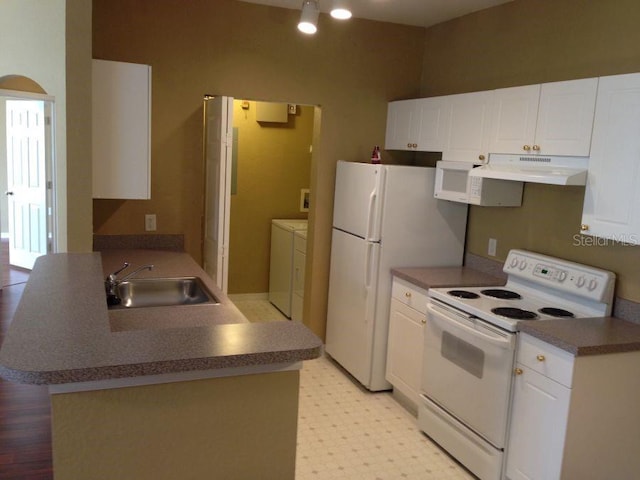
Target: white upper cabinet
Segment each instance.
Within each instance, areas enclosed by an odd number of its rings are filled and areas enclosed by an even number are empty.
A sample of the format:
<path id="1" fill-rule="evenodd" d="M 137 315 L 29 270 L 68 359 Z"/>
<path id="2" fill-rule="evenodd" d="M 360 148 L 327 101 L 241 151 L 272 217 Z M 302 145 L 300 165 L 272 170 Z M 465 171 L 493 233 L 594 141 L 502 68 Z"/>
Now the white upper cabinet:
<path id="1" fill-rule="evenodd" d="M 92 144 L 93 198 L 128 199 L 150 199 L 150 161 L 151 101 L 151 66 L 145 65 L 93 59 L 92 95 Z"/>
<path id="2" fill-rule="evenodd" d="M 390 102 L 388 106 L 387 126 L 385 142 L 385 150 L 439 151 L 443 150 L 447 134 L 446 129 L 448 125 L 448 97 L 444 96 Z"/>
<path id="3" fill-rule="evenodd" d="M 486 160 L 488 152 L 489 137 L 494 91 L 482 91 L 448 96 L 449 102 L 449 123 L 447 139 L 443 151 L 442 160 L 481 163 Z"/>
<path id="4" fill-rule="evenodd" d="M 540 85 L 529 85 L 527 86 L 515 87 L 496 90 L 494 96 L 494 106 L 490 144 L 489 148 L 492 153 L 530 153 L 535 134 L 540 93 Z"/>
<path id="5" fill-rule="evenodd" d="M 583 211 L 581 232 L 587 234 L 633 244 L 640 244 L 640 73 L 600 77 L 593 132 L 593 136 Z"/>
<path id="6" fill-rule="evenodd" d="M 569 156 L 589 156 L 598 78 L 575 80 L 501 89 L 495 91 L 495 103 L 489 149 L 492 153 L 535 154 Z"/>

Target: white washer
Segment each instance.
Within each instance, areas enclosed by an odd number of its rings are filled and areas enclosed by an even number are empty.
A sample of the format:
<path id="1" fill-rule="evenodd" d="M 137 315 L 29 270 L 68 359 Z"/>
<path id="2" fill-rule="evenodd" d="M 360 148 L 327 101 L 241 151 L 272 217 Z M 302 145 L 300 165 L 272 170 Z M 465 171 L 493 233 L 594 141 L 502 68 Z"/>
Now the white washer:
<path id="1" fill-rule="evenodd" d="M 291 318 L 294 271 L 293 263 L 294 251 L 294 232 L 303 230 L 307 230 L 308 223 L 306 219 L 272 219 L 271 236 L 270 270 L 269 281 L 269 301 L 281 311 L 287 318 Z"/>

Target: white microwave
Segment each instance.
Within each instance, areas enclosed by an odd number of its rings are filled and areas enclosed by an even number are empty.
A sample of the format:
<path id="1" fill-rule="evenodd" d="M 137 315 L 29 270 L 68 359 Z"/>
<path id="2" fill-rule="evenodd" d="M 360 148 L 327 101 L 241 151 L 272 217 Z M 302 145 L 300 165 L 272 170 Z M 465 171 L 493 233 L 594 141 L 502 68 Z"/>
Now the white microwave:
<path id="1" fill-rule="evenodd" d="M 523 182 L 470 176 L 469 171 L 481 165 L 465 162 L 439 161 L 436 166 L 434 197 L 439 199 L 460 202 L 474 205 L 489 206 L 520 206 L 522 202 Z"/>

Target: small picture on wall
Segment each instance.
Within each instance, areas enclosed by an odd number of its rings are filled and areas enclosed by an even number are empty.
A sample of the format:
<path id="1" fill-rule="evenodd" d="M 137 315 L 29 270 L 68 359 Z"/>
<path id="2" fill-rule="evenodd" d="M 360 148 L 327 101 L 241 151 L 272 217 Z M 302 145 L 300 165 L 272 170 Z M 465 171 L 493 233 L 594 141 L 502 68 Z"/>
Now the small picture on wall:
<path id="1" fill-rule="evenodd" d="M 300 211 L 303 212 L 308 212 L 309 210 L 309 206 L 310 190 L 308 189 L 301 189 L 300 202 Z"/>

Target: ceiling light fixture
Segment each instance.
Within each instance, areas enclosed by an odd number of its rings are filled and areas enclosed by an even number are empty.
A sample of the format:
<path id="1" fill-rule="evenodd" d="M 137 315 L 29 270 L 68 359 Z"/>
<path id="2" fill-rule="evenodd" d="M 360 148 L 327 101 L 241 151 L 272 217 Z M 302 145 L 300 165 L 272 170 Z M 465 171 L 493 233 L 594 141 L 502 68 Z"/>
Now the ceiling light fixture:
<path id="1" fill-rule="evenodd" d="M 302 32 L 306 34 L 312 34 L 316 33 L 317 29 L 317 24 L 319 13 L 319 9 L 317 0 L 304 0 L 302 5 L 302 9 L 300 19 L 298 26 L 298 29 Z"/>
<path id="2" fill-rule="evenodd" d="M 334 0 L 332 5 L 332 9 L 329 14 L 336 19 L 343 20 L 348 19 L 352 17 L 352 13 L 349 9 L 346 1 L 342 0 Z"/>

